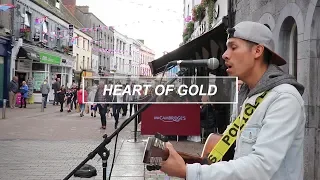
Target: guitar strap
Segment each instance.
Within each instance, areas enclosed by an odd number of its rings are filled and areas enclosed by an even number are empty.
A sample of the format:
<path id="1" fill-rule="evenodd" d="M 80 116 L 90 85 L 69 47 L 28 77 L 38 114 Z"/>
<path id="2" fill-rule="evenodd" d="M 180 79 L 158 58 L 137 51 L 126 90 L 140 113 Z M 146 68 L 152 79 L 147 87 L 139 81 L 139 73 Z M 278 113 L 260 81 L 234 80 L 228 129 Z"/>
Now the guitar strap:
<path id="1" fill-rule="evenodd" d="M 240 127 L 240 133 L 246 124 L 249 119 L 256 109 L 261 103 L 269 91 L 265 91 L 264 93 L 257 97 L 256 102 L 255 100 L 255 105 L 251 105 L 250 103 L 245 104 L 245 108 L 243 114 L 242 121 L 241 118 L 241 112 L 240 114 L 233 123 L 229 125 L 227 129 L 224 132 L 222 137 L 215 146 L 212 150 L 208 156 L 208 159 L 213 163 L 220 161 L 235 141 L 237 137 L 237 134 Z"/>

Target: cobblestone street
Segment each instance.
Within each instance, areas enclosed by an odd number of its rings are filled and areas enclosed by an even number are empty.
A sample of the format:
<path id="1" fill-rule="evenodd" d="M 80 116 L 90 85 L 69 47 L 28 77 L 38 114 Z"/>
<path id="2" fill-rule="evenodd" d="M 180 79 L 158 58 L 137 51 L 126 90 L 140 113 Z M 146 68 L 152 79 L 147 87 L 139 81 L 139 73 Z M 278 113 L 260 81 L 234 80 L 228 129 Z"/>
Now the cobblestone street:
<path id="1" fill-rule="evenodd" d="M 78 165 L 93 150 L 103 141 L 102 135 L 107 134 L 111 134 L 114 130 L 114 119 L 110 117 L 107 120 L 107 130 L 100 130 L 100 115 L 94 118 L 87 114 L 80 118 L 78 113 L 59 112 L 59 107 L 55 106 L 49 105 L 45 112 L 40 112 L 40 104 L 29 105 L 26 109 L 7 109 L 6 118 L 0 120 L 0 180 L 38 179 L 49 180 L 62 179 Z M 112 179 L 140 180 L 143 179 L 166 179 L 164 174 L 158 171 L 148 172 L 142 162 L 142 158 L 145 144 L 142 140 L 147 138 L 144 136 L 139 136 L 139 143 L 134 143 L 127 141 L 133 139 L 133 122 L 121 131 L 118 139 L 115 163 L 112 173 Z M 183 141 L 172 142 L 178 150 L 194 154 L 201 153 L 202 144 Z M 102 179 L 102 162 L 98 154 L 91 160 L 86 163 L 92 165 L 97 169 L 97 176 L 90 179 Z M 111 152 L 108 162 L 107 174 L 109 175 L 114 152 L 114 139 L 107 147 Z M 120 123 L 124 121 L 124 118 L 120 118 Z M 79 178 L 71 177 L 70 179 L 81 179 Z M 169 178 L 173 180 L 178 178 Z"/>

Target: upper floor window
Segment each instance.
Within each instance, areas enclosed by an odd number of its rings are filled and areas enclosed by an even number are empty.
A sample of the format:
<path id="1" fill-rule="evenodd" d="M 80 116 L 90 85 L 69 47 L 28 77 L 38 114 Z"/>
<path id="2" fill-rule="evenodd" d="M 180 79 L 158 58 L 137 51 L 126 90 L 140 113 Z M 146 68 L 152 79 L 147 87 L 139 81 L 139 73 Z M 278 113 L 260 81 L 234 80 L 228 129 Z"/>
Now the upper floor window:
<path id="1" fill-rule="evenodd" d="M 56 5 L 56 8 L 60 9 L 60 0 L 56 0 L 55 7 Z"/>

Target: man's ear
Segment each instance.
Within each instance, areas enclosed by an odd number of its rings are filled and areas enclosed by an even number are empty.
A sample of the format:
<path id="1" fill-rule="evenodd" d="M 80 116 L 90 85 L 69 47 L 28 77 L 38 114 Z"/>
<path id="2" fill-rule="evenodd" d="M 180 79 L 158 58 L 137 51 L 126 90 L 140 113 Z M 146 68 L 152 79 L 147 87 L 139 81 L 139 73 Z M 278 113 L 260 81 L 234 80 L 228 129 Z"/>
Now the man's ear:
<path id="1" fill-rule="evenodd" d="M 255 53 L 254 51 L 255 57 L 255 59 L 259 59 L 258 58 L 263 56 L 264 48 L 264 46 L 259 44 L 259 46 L 258 44 L 255 48 Z"/>

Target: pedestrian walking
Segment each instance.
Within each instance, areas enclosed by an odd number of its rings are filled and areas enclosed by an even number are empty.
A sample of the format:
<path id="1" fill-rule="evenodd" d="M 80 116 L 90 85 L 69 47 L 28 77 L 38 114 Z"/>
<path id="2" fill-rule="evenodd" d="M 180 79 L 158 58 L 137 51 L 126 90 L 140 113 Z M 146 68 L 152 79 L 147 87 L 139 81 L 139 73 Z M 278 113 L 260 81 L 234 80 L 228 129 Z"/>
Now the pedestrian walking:
<path id="1" fill-rule="evenodd" d="M 115 120 L 115 124 L 114 128 L 116 129 L 119 121 L 119 117 L 120 111 L 122 107 L 123 99 L 122 90 L 123 92 L 123 86 L 122 88 L 119 92 L 119 95 L 114 95 L 112 98 L 112 102 L 118 102 L 112 105 L 113 112 L 113 116 Z M 118 82 L 117 84 L 122 84 Z"/>
<path id="2" fill-rule="evenodd" d="M 101 120 L 101 125 L 100 129 L 106 129 L 106 115 L 108 111 L 109 106 L 108 102 L 110 102 L 112 98 L 107 92 L 104 96 L 104 83 L 102 82 L 100 82 L 98 86 L 98 87 L 97 91 L 95 95 L 94 102 L 97 102 L 97 107 L 99 110 L 99 112 Z"/>
<path id="3" fill-rule="evenodd" d="M 63 112 L 63 105 L 66 99 L 65 95 L 66 93 L 66 91 L 64 85 L 62 85 L 59 91 L 55 92 L 57 93 L 57 100 L 60 104 L 60 112 Z"/>
<path id="4" fill-rule="evenodd" d="M 94 101 L 95 95 L 97 91 L 97 87 L 98 88 L 96 84 L 94 84 L 90 89 L 88 99 L 90 101 L 89 106 L 90 104 L 90 113 L 92 117 L 96 117 L 97 107 L 96 103 Z"/>
<path id="5" fill-rule="evenodd" d="M 83 103 L 88 101 L 88 94 L 86 90 L 84 88 L 84 91 L 81 84 L 80 87 L 80 88 L 77 93 L 77 100 L 80 107 L 80 117 L 83 117 L 84 116 L 85 104 L 86 103 Z"/>
<path id="6" fill-rule="evenodd" d="M 59 96 L 60 96 L 58 91 L 62 90 L 61 89 L 61 87 L 60 78 L 57 78 L 55 83 L 53 85 L 54 94 L 54 98 L 53 105 L 58 105 L 59 100 Z"/>
<path id="7" fill-rule="evenodd" d="M 41 85 L 40 87 L 40 91 L 42 95 L 43 99 L 43 104 L 44 108 L 46 108 L 48 95 L 50 91 L 50 89 L 49 85 L 47 81 L 47 79 L 45 79 Z"/>

